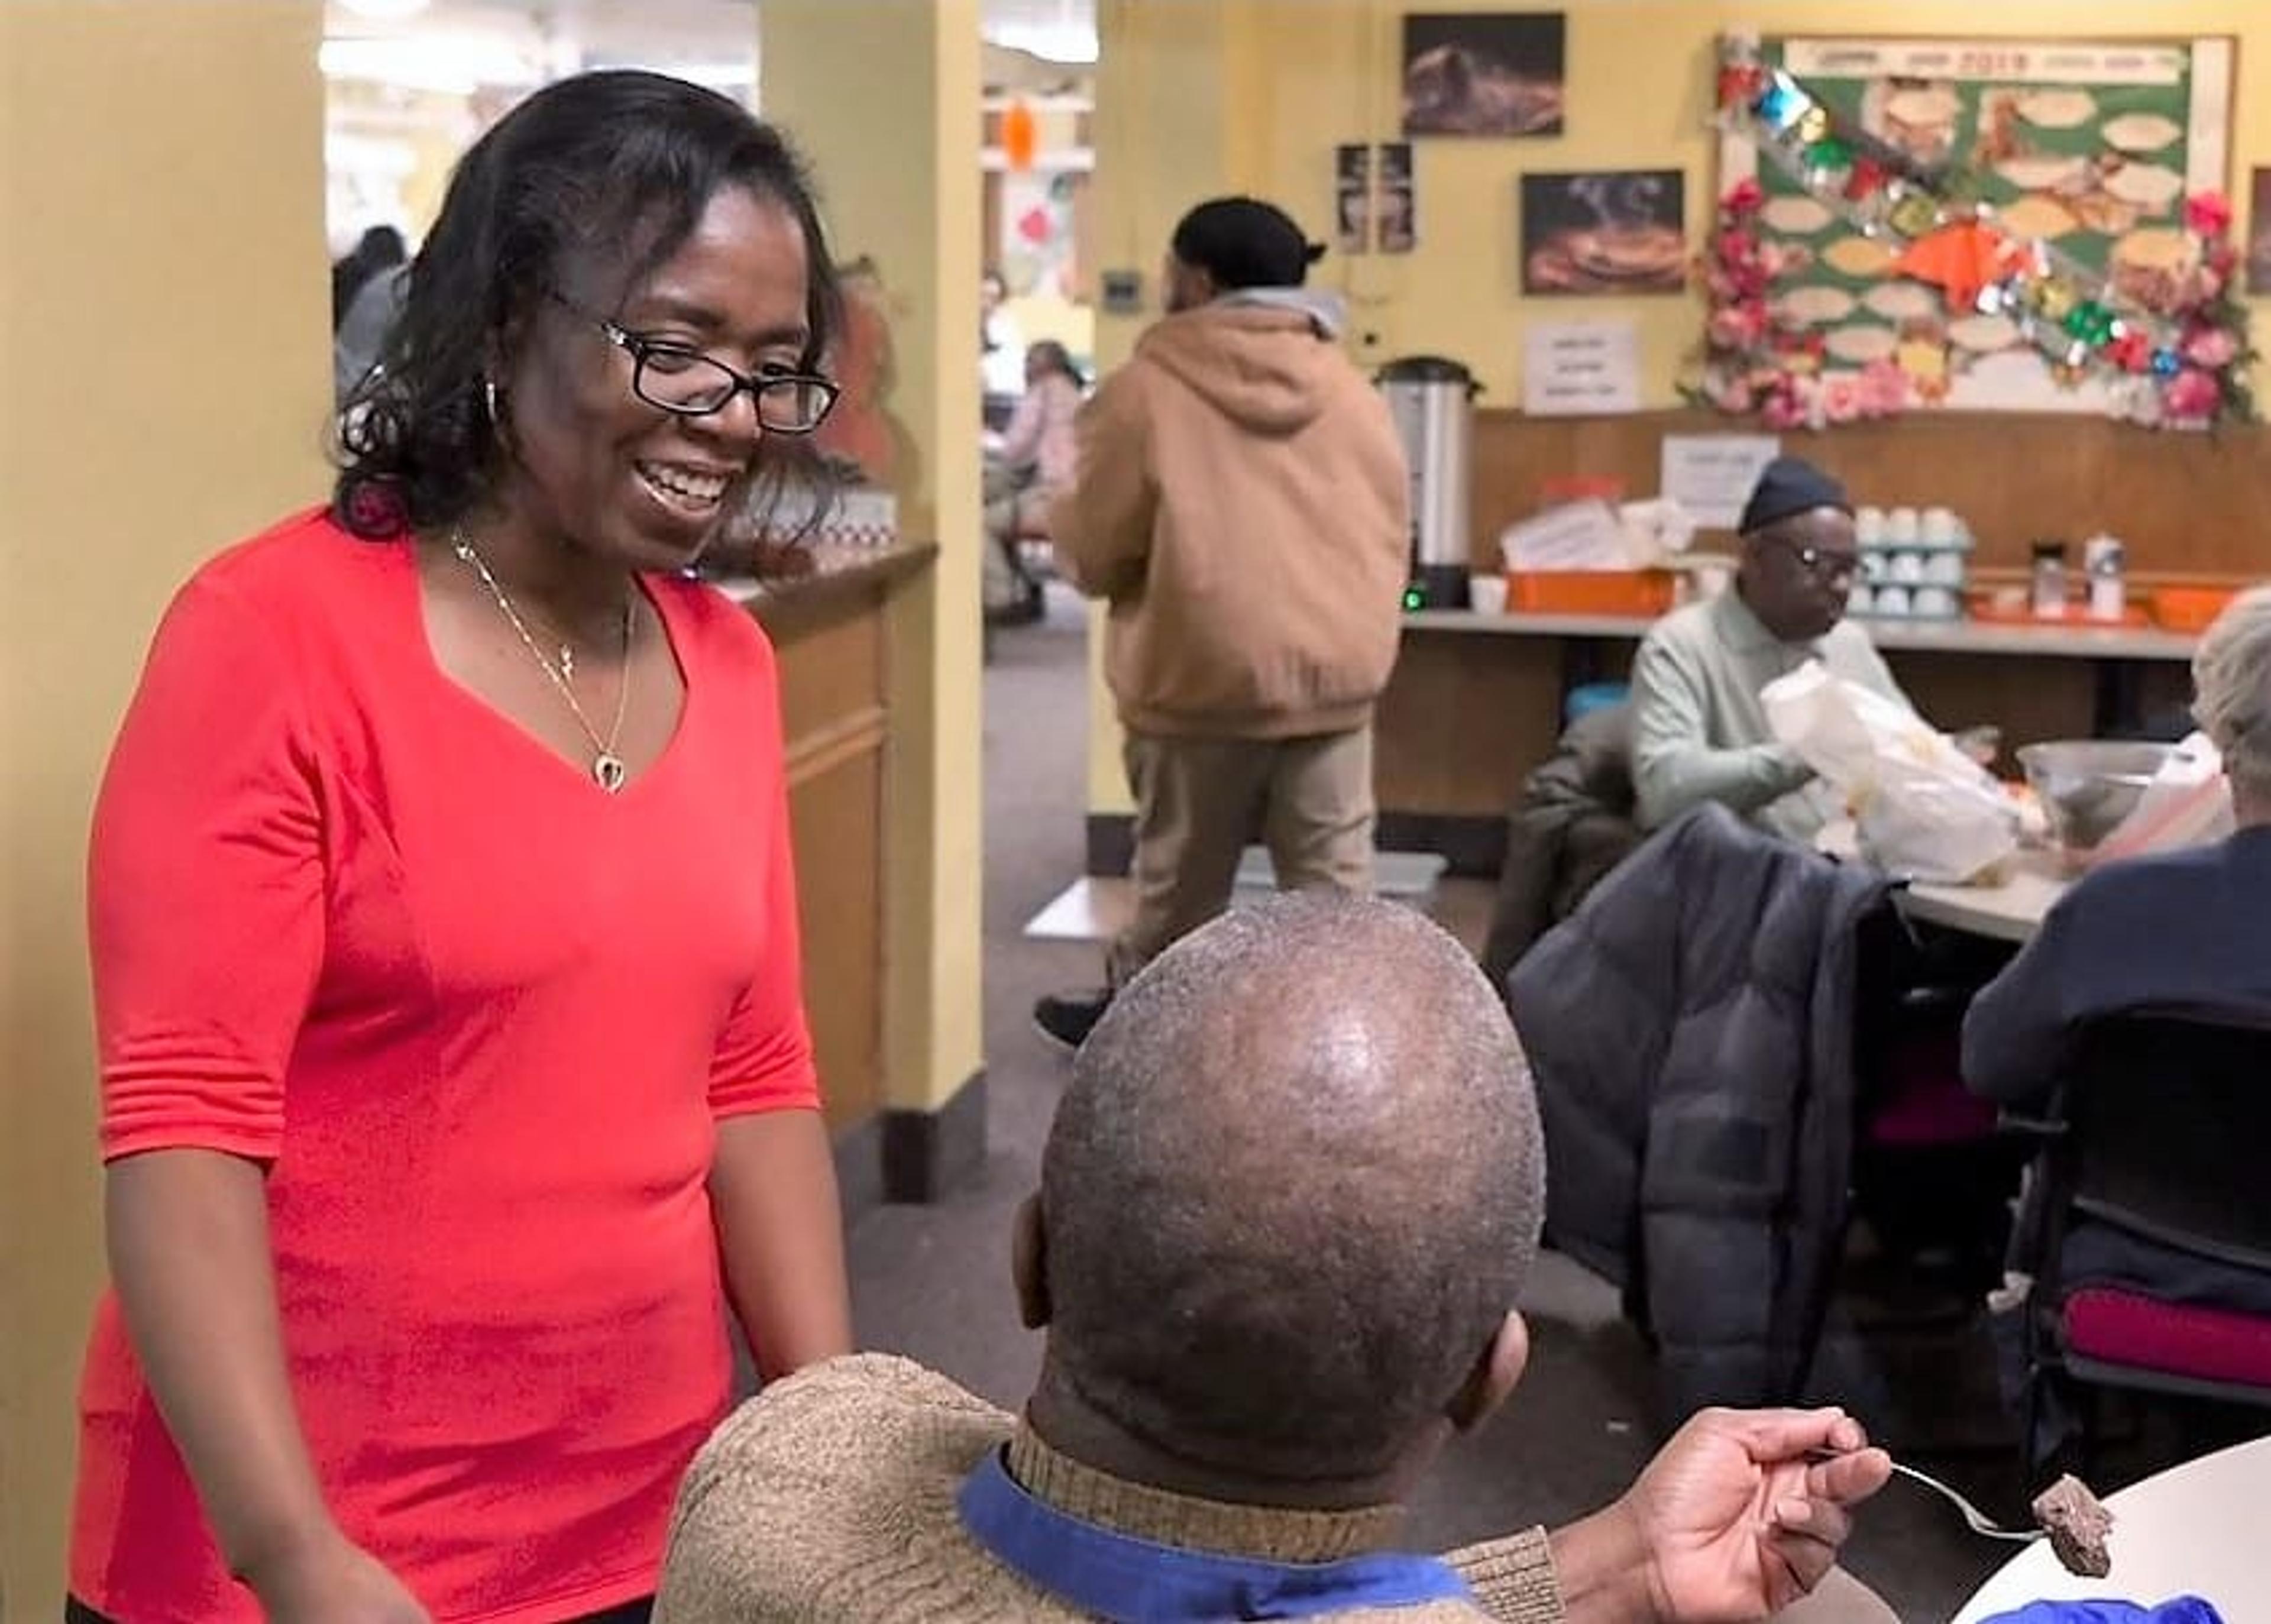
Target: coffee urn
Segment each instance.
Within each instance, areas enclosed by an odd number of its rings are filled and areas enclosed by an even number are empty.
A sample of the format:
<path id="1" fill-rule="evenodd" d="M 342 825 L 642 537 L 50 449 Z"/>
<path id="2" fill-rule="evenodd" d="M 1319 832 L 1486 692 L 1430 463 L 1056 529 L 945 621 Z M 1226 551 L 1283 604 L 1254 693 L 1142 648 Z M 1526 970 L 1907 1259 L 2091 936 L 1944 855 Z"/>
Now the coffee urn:
<path id="1" fill-rule="evenodd" d="M 1462 363 L 1438 356 L 1420 355 L 1391 360 L 1381 368 L 1374 379 L 1389 406 L 1405 455 L 1411 484 L 1411 569 L 1404 601 L 1406 608 L 1461 608 L 1469 607 L 1471 402 L 1480 385 Z"/>

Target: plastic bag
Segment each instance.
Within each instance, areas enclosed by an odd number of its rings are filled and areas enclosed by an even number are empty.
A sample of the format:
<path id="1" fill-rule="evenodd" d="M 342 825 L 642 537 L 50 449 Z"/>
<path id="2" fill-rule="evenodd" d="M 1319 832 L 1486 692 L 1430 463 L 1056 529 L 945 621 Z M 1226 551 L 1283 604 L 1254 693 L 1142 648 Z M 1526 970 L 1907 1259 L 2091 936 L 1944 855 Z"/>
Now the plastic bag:
<path id="1" fill-rule="evenodd" d="M 1843 796 L 1855 814 L 1859 852 L 1865 860 L 1900 877 L 1954 883 L 1972 882 L 2010 857 L 2020 845 L 2019 810 L 1990 774 L 1947 738 L 1904 706 L 1858 684 L 1834 676 L 1818 661 L 1811 661 L 1767 686 L 1761 697 L 1771 732 Z"/>
<path id="2" fill-rule="evenodd" d="M 2229 781 L 2224 774 L 2220 753 L 2205 734 L 2196 732 L 2187 737 L 2156 772 L 2131 812 L 2088 856 L 2087 866 L 2094 867 L 2109 860 L 2219 841 L 2233 832 L 2235 823 Z"/>

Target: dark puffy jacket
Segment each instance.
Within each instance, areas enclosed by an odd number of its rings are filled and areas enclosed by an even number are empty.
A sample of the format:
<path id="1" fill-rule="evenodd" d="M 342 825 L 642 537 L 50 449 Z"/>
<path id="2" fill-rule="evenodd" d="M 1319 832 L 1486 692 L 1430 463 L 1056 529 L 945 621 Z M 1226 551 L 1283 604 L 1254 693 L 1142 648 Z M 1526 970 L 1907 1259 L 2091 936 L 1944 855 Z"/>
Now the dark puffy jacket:
<path id="1" fill-rule="evenodd" d="M 1854 1027 L 1862 921 L 1888 903 L 1884 881 L 1761 831 L 1709 803 L 1669 823 L 1603 883 L 1575 914 L 1536 945 L 1508 978 L 1508 1003 L 1538 1079 L 1549 1151 L 1547 1236 L 1555 1246 L 1626 1287 L 1627 1304 L 1655 1333 L 1667 1422 L 1705 1404 L 1772 1404 L 1793 1400 L 1806 1376 L 1843 1238 L 1856 1101 Z"/>
<path id="2" fill-rule="evenodd" d="M 1493 986 L 1503 988 L 1507 973 L 1551 927 L 1573 913 L 1586 894 L 1644 838 L 1634 818 L 1632 710 L 1626 703 L 1591 711 L 1567 727 L 1553 755 L 1527 777 L 1519 802 L 1509 816 L 1507 848 L 1482 965 Z"/>

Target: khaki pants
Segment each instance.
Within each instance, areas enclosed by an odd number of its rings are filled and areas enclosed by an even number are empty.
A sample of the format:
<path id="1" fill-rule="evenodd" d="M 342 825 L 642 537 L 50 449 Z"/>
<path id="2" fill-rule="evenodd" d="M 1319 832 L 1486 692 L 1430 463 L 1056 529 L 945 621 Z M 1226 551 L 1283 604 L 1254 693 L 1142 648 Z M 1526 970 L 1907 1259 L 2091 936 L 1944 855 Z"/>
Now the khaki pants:
<path id="1" fill-rule="evenodd" d="M 1375 811 L 1372 777 L 1372 734 L 1369 724 L 1348 732 L 1279 740 L 1222 740 L 1128 734 L 1123 753 L 1136 807 L 1131 878 L 1136 894 L 1136 915 L 1108 951 L 1110 984 L 1117 987 L 1177 939 L 1222 913 L 1230 902 L 1240 853 L 1258 829 L 1283 890 L 1324 885 L 1360 891 L 1370 890 Z"/>

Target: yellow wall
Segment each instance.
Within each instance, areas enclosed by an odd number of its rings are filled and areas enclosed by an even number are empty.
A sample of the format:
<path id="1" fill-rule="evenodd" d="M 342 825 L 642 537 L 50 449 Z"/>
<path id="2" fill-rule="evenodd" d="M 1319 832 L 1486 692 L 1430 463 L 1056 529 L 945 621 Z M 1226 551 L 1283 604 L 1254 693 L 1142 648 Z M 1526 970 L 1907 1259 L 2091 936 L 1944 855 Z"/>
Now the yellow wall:
<path id="1" fill-rule="evenodd" d="M 7 0 L 0 5 L 0 745 L 6 764 L 0 1021 L 7 1047 L 0 1096 L 0 1615 L 12 1624 L 59 1617 L 77 1365 L 101 1266 L 81 875 L 92 789 L 157 615 L 175 586 L 202 557 L 324 488 L 321 435 L 330 392 L 318 9 L 314 0 Z"/>
<path id="2" fill-rule="evenodd" d="M 1639 325 L 1645 405 L 1672 405 L 1678 367 L 1701 332 L 1696 297 L 1526 300 L 1521 296 L 1515 179 L 1523 169 L 1682 168 L 1691 237 L 1701 241 L 1716 197 L 1716 140 L 1708 125 L 1718 33 L 1734 26 L 1776 34 L 1998 34 L 2009 37 L 2237 35 L 2239 41 L 2230 189 L 2244 209 L 2250 168 L 2271 162 L 2271 5 L 2254 0 L 2006 0 L 1991 7 L 1971 0 L 1559 0 L 1568 19 L 1566 136 L 1540 140 L 1423 140 L 1415 145 L 1419 250 L 1409 257 L 1327 257 L 1315 279 L 1350 296 L 1353 353 L 1366 361 L 1411 353 L 1442 353 L 1465 361 L 1485 383 L 1484 406 L 1518 405 L 1521 342 L 1526 321 L 1629 315 Z M 1242 188 L 1270 196 L 1322 239 L 1331 220 L 1333 145 L 1398 138 L 1400 19 L 1405 11 L 1507 11 L 1500 0 L 1124 0 L 1101 7 L 1098 180 L 1102 263 L 1154 267 L 1181 210 L 1223 189 Z M 1109 705 L 1098 690 L 1091 707 L 1090 804 L 1099 812 L 1128 808 Z M 1099 321 L 1099 361 L 1123 359 L 1139 322 Z"/>
<path id="3" fill-rule="evenodd" d="M 899 476 L 902 530 L 940 544 L 938 567 L 893 602 L 892 705 L 900 717 L 887 771 L 886 810 L 890 872 L 912 877 L 886 897 L 886 1106 L 915 1110 L 942 1105 L 982 1063 L 980 992 L 981 749 L 978 313 L 980 308 L 979 46 L 977 0 L 767 0 L 760 11 L 763 108 L 804 147 L 816 172 L 833 246 L 841 257 L 873 257 L 890 299 L 896 378 L 889 406 L 907 431 L 914 453 Z"/>

